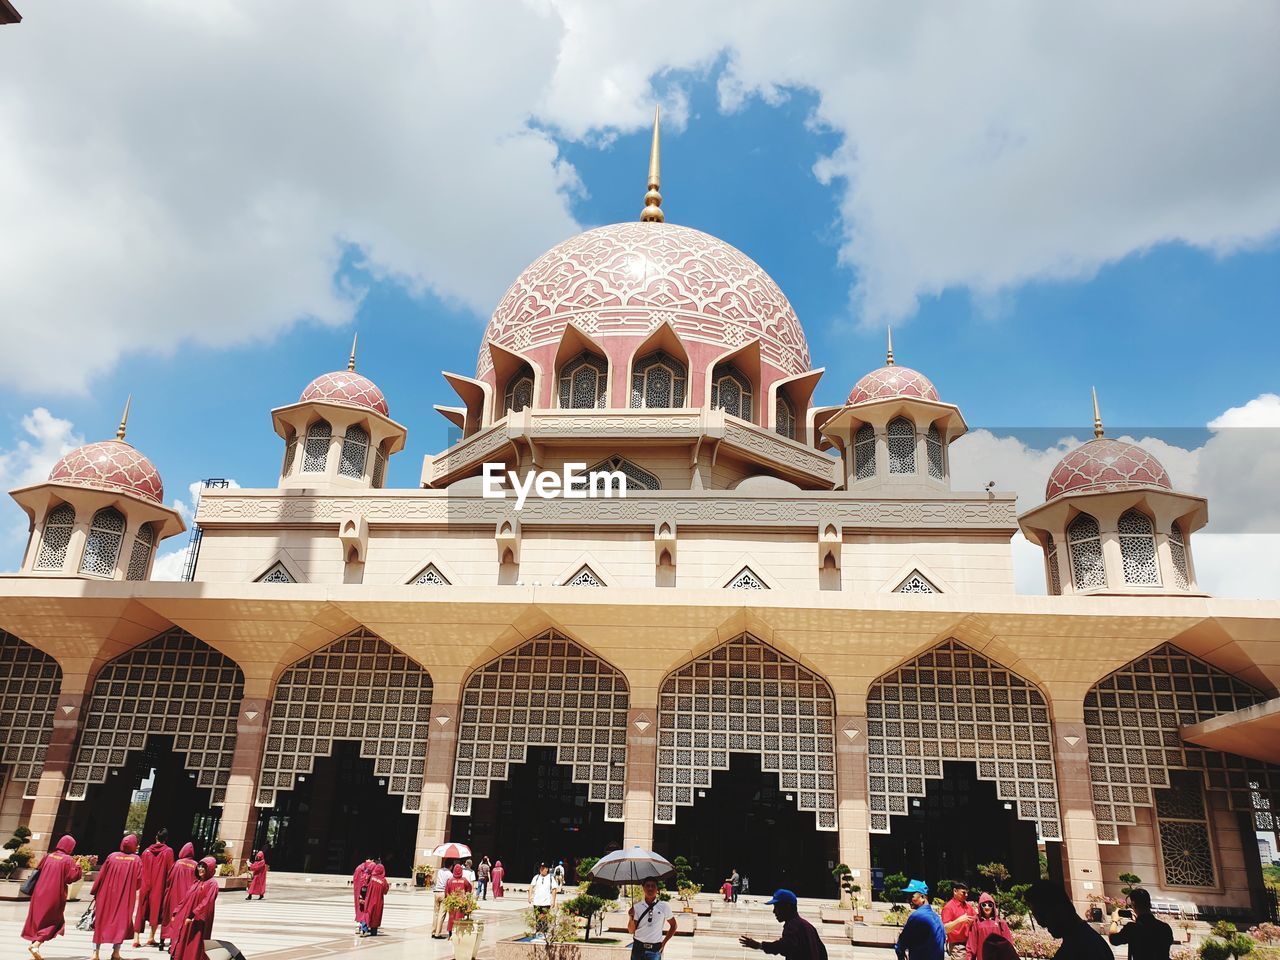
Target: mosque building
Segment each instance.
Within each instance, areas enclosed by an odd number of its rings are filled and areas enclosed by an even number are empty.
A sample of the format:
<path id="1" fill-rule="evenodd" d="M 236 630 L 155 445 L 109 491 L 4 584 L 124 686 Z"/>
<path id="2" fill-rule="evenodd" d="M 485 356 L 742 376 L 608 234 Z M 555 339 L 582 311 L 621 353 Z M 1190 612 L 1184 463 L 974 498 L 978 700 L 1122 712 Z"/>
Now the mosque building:
<path id="1" fill-rule="evenodd" d="M 836 896 L 830 867 L 848 863 L 866 891 L 881 872 L 976 880 L 978 863 L 1003 861 L 1018 881 L 1039 876 L 1039 851 L 1082 906 L 1134 871 L 1157 898 L 1210 910 L 1261 913 L 1265 895 L 1254 829 L 1271 829 L 1280 787 L 1280 603 L 1210 598 L 1197 583 L 1193 541 L 1209 516 L 1205 499 L 1177 489 L 1149 451 L 1106 436 L 1095 404 L 1095 438 L 1066 455 L 1047 478 L 1043 503 L 1018 516 L 1013 492 L 953 490 L 949 448 L 968 429 L 960 408 L 890 351 L 835 407 L 812 403 L 820 376 L 788 297 L 753 259 L 719 239 L 663 218 L 657 122 L 641 220 L 588 230 L 550 249 L 519 275 L 494 309 L 473 373 L 443 373 L 457 399 L 437 407 L 459 439 L 424 460 L 419 488 L 386 489 L 387 463 L 408 445 L 386 396 L 351 360 L 270 413 L 282 459 L 276 488 L 203 490 L 188 581 L 151 581 L 158 544 L 185 531 L 151 462 L 119 434 L 64 455 L 45 481 L 11 492 L 32 526 L 21 570 L 0 580 L 0 834 L 26 823 L 39 850 L 65 829 L 96 853 L 115 848 L 136 789 L 149 782 L 146 833 L 166 825 L 172 841 L 223 839 L 238 858 L 266 846 L 274 870 L 345 874 L 367 854 L 402 876 L 446 838 L 503 860 L 516 880 L 547 858 L 571 858 L 635 843 L 689 859 L 710 888 L 736 867 L 758 887 L 789 886 L 804 895 Z M 589 486 L 587 495 L 488 496 L 499 479 L 563 476 L 567 467 L 626 480 L 626 494 Z M 1016 595 L 1010 541 L 1018 530 L 1043 550 L 1047 596 Z"/>

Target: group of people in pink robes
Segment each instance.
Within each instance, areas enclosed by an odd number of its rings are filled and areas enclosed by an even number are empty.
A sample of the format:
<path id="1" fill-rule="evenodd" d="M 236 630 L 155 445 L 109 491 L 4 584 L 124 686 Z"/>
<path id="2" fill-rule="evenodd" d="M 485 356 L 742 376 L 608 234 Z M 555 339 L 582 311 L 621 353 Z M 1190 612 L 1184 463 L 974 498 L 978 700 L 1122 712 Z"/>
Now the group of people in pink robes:
<path id="1" fill-rule="evenodd" d="M 353 890 L 355 906 L 355 917 L 360 937 L 377 936 L 383 917 L 385 897 L 389 887 L 384 865 L 378 861 L 368 859 L 358 865 L 353 875 Z"/>

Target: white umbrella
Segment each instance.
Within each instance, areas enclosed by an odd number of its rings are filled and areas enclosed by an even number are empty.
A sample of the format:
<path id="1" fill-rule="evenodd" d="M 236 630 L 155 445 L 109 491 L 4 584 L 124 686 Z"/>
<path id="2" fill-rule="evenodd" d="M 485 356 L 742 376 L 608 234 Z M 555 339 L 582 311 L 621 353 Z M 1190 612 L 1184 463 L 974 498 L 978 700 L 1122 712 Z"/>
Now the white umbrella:
<path id="1" fill-rule="evenodd" d="M 648 878 L 659 879 L 672 875 L 675 869 L 673 864 L 658 854 L 642 848 L 637 845 L 612 852 L 598 860 L 589 872 L 594 878 L 620 884 L 637 884 Z"/>
<path id="2" fill-rule="evenodd" d="M 456 859 L 470 857 L 472 853 L 471 849 L 465 844 L 454 842 L 447 842 L 436 847 L 432 852 L 432 856 L 449 859 Z"/>

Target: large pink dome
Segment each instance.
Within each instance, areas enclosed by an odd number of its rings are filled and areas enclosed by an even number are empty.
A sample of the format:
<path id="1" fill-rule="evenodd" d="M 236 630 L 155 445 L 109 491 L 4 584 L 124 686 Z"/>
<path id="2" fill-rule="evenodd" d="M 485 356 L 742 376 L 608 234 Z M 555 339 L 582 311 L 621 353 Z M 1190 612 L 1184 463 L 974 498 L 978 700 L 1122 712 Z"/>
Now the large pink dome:
<path id="1" fill-rule="evenodd" d="M 794 310 L 778 286 L 759 265 L 733 246 L 700 231 L 667 223 L 634 222 L 596 228 L 568 239 L 534 261 L 515 281 L 498 304 L 484 338 L 516 353 L 557 342 L 570 322 L 601 343 L 614 336 L 644 337 L 663 321 L 669 321 L 681 339 L 731 349 L 758 337 L 763 361 L 791 376 L 811 369 L 807 341 Z M 476 372 L 481 378 L 491 370 L 490 352 L 482 345 Z"/>
<path id="2" fill-rule="evenodd" d="M 1097 438 L 1086 443 L 1066 455 L 1053 470 L 1047 483 L 1045 495 L 1046 501 L 1070 492 L 1123 490 L 1138 487 L 1159 487 L 1172 490 L 1172 484 L 1165 469 L 1154 456 L 1135 444 L 1107 438 Z"/>
<path id="3" fill-rule="evenodd" d="M 299 402 L 320 401 L 374 410 L 384 416 L 389 416 L 388 404 L 381 390 L 369 379 L 352 371 L 339 371 L 325 374 L 312 381 L 303 392 Z"/>
<path id="4" fill-rule="evenodd" d="M 896 365 L 887 365 L 867 373 L 859 380 L 848 397 L 847 404 L 856 404 L 876 400 L 905 397 L 939 402 L 938 392 L 930 380 L 922 374 L 910 368 Z"/>
<path id="5" fill-rule="evenodd" d="M 126 442 L 118 440 L 110 440 L 84 445 L 66 454 L 54 464 L 49 476 L 49 481 L 68 485 L 130 494 L 163 505 L 164 491 L 162 480 L 153 464 L 143 455 Z"/>

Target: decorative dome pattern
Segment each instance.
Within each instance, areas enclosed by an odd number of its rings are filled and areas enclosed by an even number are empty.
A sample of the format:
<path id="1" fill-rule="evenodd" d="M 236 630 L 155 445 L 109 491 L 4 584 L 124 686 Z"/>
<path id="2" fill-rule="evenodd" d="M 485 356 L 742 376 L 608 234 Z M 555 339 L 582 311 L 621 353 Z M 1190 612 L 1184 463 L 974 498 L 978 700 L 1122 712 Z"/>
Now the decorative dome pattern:
<path id="1" fill-rule="evenodd" d="M 82 446 L 68 453 L 55 463 L 49 475 L 50 482 L 130 494 L 163 506 L 164 492 L 162 480 L 154 465 L 142 454 L 127 443 L 119 440 L 109 440 Z"/>
<path id="2" fill-rule="evenodd" d="M 876 400 L 900 397 L 907 397 L 939 402 L 938 392 L 930 380 L 922 374 L 910 368 L 896 365 L 888 365 L 869 372 L 859 380 L 848 397 L 847 404 L 856 404 Z"/>
<path id="3" fill-rule="evenodd" d="M 762 359 L 791 376 L 810 370 L 809 347 L 795 312 L 780 288 L 757 263 L 729 244 L 694 229 L 669 223 L 621 223 L 586 231 L 552 248 L 529 266 L 511 286 L 498 305 L 487 328 L 476 368 L 480 377 L 492 369 L 486 341 L 517 352 L 557 342 L 570 322 L 596 340 L 614 335 L 646 337 L 660 322 L 669 321 L 681 338 L 731 349 L 759 337 Z"/>
<path id="4" fill-rule="evenodd" d="M 1070 492 L 1088 490 L 1120 490 L 1138 487 L 1159 487 L 1172 490 L 1172 483 L 1165 469 L 1154 456 L 1135 444 L 1107 438 L 1098 438 L 1088 442 L 1065 456 L 1052 471 L 1046 487 L 1045 497 L 1046 501 Z"/>
<path id="5" fill-rule="evenodd" d="M 369 379 L 352 371 L 339 371 L 325 374 L 312 381 L 303 392 L 299 402 L 319 401 L 369 409 L 389 417 L 388 404 L 381 390 Z"/>

